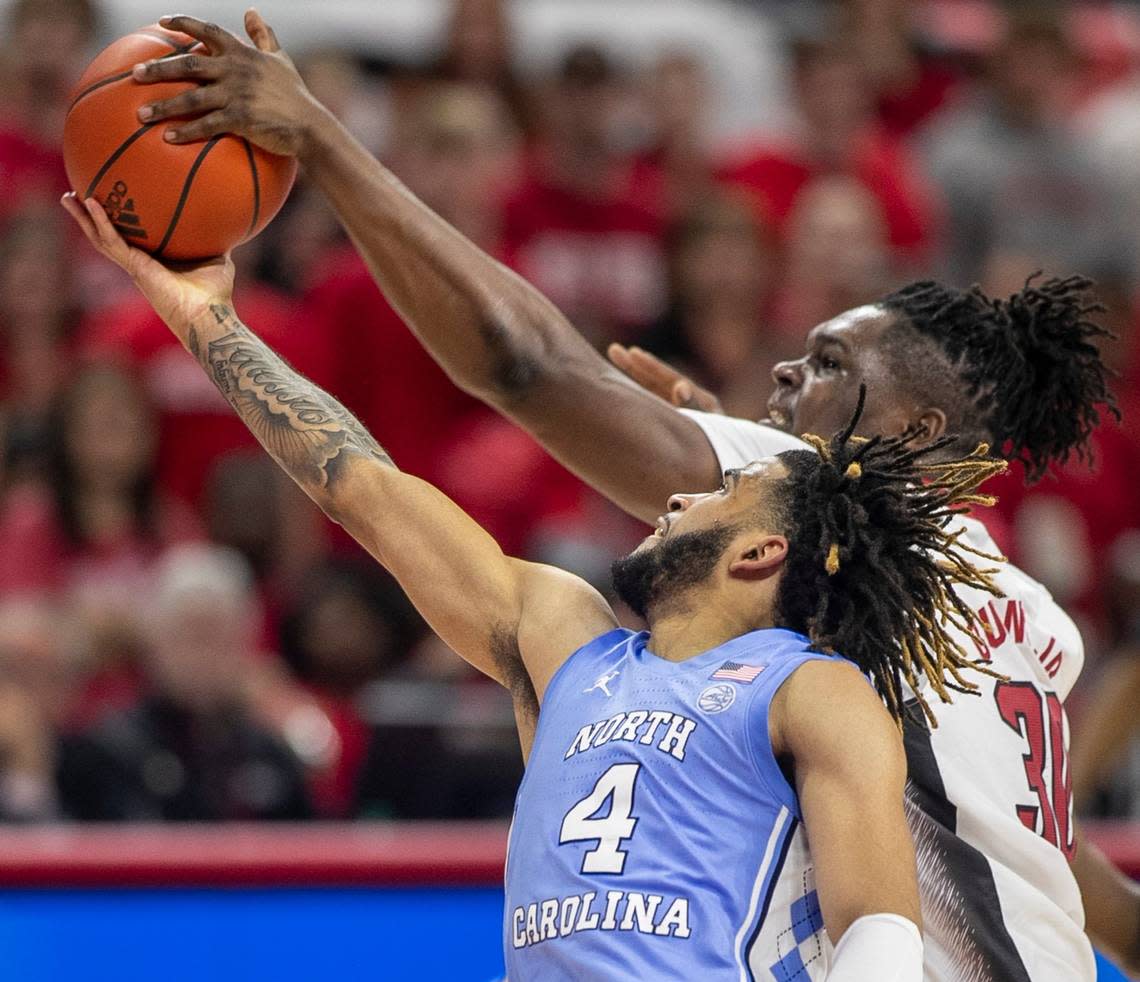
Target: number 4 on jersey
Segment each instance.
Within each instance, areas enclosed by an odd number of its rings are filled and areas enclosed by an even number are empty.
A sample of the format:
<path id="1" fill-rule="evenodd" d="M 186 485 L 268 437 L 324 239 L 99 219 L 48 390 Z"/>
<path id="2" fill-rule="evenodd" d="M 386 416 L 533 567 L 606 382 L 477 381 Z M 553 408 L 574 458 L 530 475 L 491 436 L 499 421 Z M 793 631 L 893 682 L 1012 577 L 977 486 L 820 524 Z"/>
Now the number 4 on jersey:
<path id="1" fill-rule="evenodd" d="M 584 854 L 581 870 L 584 874 L 600 873 L 619 874 L 623 872 L 627 851 L 620 848 L 621 843 L 632 836 L 638 820 L 632 816 L 635 784 L 641 765 L 636 763 L 614 764 L 602 774 L 589 794 L 574 805 L 565 815 L 560 832 L 560 844 L 582 841 L 597 841 L 599 845 Z M 606 815 L 598 815 L 608 803 Z"/>

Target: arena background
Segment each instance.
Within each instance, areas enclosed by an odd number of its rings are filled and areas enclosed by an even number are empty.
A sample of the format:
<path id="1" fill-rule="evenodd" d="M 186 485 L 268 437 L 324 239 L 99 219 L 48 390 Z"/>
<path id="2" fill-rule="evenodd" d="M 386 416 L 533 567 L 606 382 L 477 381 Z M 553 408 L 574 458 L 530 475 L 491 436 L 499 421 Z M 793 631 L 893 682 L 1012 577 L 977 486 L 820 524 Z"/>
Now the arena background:
<path id="1" fill-rule="evenodd" d="M 498 974 L 504 832 L 521 766 L 506 697 L 473 675 L 424 629 L 386 579 L 282 478 L 124 279 L 77 240 L 55 201 L 65 188 L 58 145 L 70 84 L 100 45 L 171 10 L 136 0 L 10 0 L 0 4 L 0 715 L 0 977 L 16 979 L 489 979 Z M 1101 429 L 1094 475 L 1075 465 L 1027 492 L 1011 477 L 988 524 L 1004 550 L 1049 587 L 1083 627 L 1088 661 L 1072 700 L 1074 802 L 1090 834 L 1132 875 L 1140 874 L 1140 744 L 1133 738 L 1140 715 L 1140 355 L 1136 327 L 1140 260 L 1140 6 L 1129 4 L 762 0 L 399 0 L 309 3 L 268 0 L 260 6 L 320 97 L 434 209 L 546 291 L 599 346 L 616 339 L 656 351 L 720 393 L 730 413 L 762 416 L 770 367 L 816 322 L 923 274 L 1010 293 L 1036 270 L 1096 278 L 1118 338 L 1109 351 L 1125 423 Z M 377 293 L 322 200 L 301 182 L 268 232 L 239 252 L 238 307 L 248 323 L 361 416 L 402 467 L 436 481 L 515 553 L 567 565 L 605 588 L 609 561 L 638 538 L 640 529 L 554 464 L 526 436 L 451 388 Z M 205 0 L 184 10 L 240 29 L 241 5 Z"/>

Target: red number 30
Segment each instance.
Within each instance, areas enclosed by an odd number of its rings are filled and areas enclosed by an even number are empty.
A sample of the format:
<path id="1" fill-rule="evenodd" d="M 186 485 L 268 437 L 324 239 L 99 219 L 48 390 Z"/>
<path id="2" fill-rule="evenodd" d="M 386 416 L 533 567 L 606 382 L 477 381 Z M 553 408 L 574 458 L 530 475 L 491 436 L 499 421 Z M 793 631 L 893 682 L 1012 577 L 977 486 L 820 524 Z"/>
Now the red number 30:
<path id="1" fill-rule="evenodd" d="M 1000 715 L 1005 723 L 1028 742 L 1028 752 L 1022 755 L 1029 790 L 1037 795 L 1038 805 L 1017 805 L 1017 814 L 1025 826 L 1041 835 L 1071 860 L 1074 850 L 1070 808 L 1071 781 L 1064 739 L 1064 719 L 1061 701 L 1054 692 L 1042 692 L 1030 682 L 999 682 L 995 689 L 995 697 Z"/>

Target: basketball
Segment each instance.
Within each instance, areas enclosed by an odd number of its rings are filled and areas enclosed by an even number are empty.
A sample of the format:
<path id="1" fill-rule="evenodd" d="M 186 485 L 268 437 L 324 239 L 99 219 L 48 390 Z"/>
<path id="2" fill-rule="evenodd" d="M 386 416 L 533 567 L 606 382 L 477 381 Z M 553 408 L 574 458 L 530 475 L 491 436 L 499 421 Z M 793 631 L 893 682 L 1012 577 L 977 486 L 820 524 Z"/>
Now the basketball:
<path id="1" fill-rule="evenodd" d="M 190 262 L 214 258 L 258 234 L 280 209 L 294 181 L 296 162 L 291 158 L 270 154 L 241 137 L 225 134 L 203 141 L 179 145 L 167 143 L 162 137 L 170 121 L 141 124 L 136 113 L 142 105 L 170 98 L 197 83 L 190 82 L 136 83 L 130 73 L 137 63 L 206 49 L 191 37 L 150 24 L 114 42 L 93 60 L 75 87 L 64 128 L 64 161 L 71 188 L 82 198 L 96 197 L 127 241 L 163 260 Z"/>

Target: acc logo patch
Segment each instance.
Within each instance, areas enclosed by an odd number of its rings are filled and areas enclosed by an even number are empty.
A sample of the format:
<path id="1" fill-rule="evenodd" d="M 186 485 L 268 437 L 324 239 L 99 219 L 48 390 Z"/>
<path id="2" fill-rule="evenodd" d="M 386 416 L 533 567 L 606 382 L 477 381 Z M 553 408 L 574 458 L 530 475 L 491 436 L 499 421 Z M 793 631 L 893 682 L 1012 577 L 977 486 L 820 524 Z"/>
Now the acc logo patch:
<path id="1" fill-rule="evenodd" d="M 733 705 L 736 697 L 736 688 L 727 682 L 710 686 L 703 690 L 698 698 L 698 709 L 707 714 L 715 714 L 725 711 Z"/>

